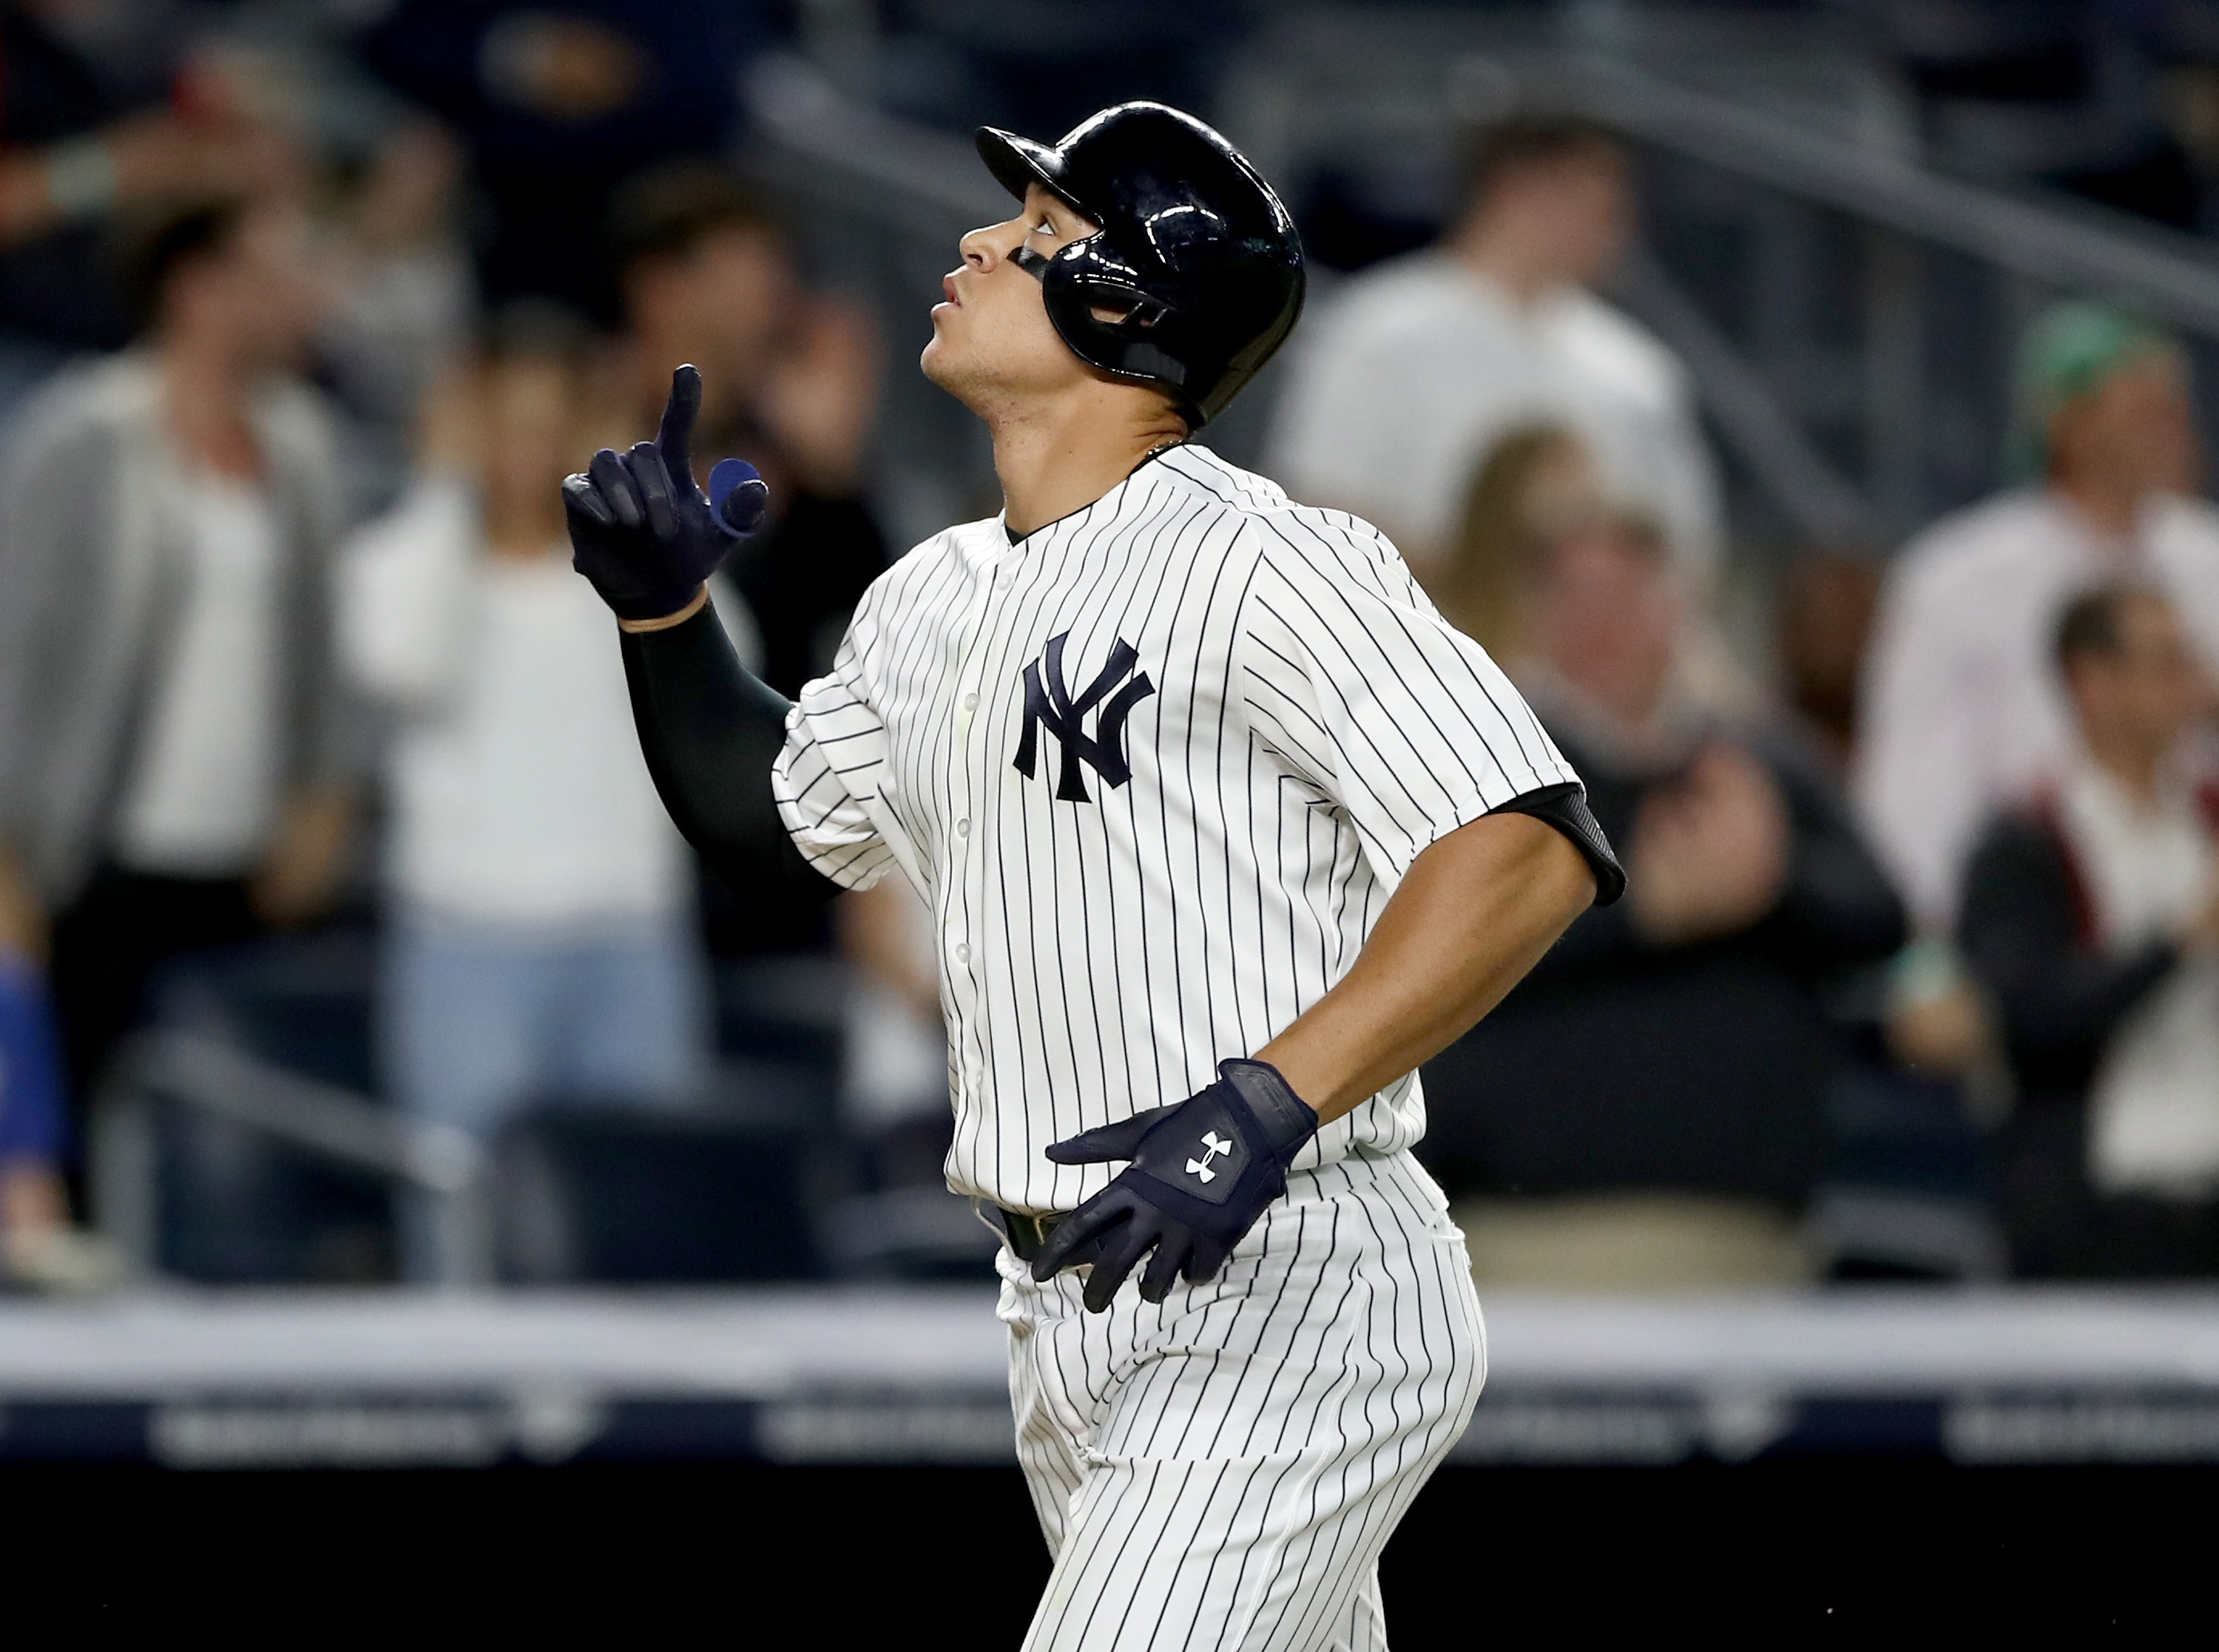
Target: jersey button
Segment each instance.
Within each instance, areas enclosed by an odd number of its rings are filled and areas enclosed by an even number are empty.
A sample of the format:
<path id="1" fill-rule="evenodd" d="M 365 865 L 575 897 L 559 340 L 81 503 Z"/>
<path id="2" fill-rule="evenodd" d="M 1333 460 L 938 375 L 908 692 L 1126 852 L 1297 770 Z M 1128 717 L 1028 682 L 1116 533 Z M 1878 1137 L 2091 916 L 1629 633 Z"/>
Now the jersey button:
<path id="1" fill-rule="evenodd" d="M 1003 573 L 997 577 L 995 583 L 998 589 L 1006 590 L 1012 585 L 1012 576 L 1006 573 Z"/>
<path id="2" fill-rule="evenodd" d="M 970 960 L 970 950 L 967 944 L 959 944 L 954 949 L 954 957 L 959 964 L 967 965 Z"/>
<path id="3" fill-rule="evenodd" d="M 975 692 L 966 695 L 962 702 L 962 709 L 967 711 L 975 711 L 979 702 L 979 696 Z"/>
<path id="4" fill-rule="evenodd" d="M 957 835 L 960 837 L 967 837 L 970 830 L 970 823 L 967 817 L 958 821 L 955 828 Z"/>

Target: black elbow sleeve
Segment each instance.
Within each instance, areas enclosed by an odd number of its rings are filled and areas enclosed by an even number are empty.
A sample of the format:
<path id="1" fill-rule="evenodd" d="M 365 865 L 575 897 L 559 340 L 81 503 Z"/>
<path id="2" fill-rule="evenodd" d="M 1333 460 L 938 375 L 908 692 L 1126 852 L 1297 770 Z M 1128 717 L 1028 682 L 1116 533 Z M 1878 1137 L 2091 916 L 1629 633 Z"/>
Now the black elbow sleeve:
<path id="1" fill-rule="evenodd" d="M 772 792 L 772 770 L 784 746 L 789 703 L 743 669 L 713 609 L 706 604 L 699 613 L 666 630 L 622 633 L 622 649 L 634 717 L 650 773 L 673 820 L 715 873 L 739 890 L 770 881 L 830 899 L 839 887 L 811 867 L 793 844 L 780 817 Z"/>
<path id="2" fill-rule="evenodd" d="M 1625 892 L 1625 874 L 1607 837 L 1588 808 L 1582 786 L 1562 782 L 1514 798 L 1489 812 L 1526 814 L 1546 823 L 1569 839 L 1587 861 L 1596 880 L 1595 907 L 1609 906 Z"/>

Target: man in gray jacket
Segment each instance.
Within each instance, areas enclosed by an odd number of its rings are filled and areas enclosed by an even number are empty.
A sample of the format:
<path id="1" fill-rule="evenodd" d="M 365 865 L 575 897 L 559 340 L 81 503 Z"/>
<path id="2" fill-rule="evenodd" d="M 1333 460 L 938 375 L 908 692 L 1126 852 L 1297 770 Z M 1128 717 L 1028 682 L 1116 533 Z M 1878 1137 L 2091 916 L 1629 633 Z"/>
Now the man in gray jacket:
<path id="1" fill-rule="evenodd" d="M 165 959 L 310 914 L 328 895 L 347 829 L 340 717 L 332 673 L 326 562 L 340 525 L 338 479 L 324 414 L 314 393 L 287 373 L 314 318 L 304 226 L 293 208 L 270 204 L 207 206 L 173 215 L 146 235 L 134 270 L 149 329 L 141 348 L 65 372 L 24 409 L 0 469 L 0 946 L 48 962 L 78 1110 L 115 1046 L 141 1015 L 147 978 Z"/>

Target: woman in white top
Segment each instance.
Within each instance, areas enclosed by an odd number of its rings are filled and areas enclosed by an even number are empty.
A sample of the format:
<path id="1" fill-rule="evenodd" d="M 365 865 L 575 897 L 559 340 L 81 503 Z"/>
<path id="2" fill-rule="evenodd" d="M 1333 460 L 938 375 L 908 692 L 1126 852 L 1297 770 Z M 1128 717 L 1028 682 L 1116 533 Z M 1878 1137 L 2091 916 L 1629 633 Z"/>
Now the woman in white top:
<path id="1" fill-rule="evenodd" d="M 602 605 L 570 568 L 557 488 L 594 448 L 583 332 L 545 307 L 505 314 L 478 364 L 432 396 L 417 476 L 394 512 L 360 532 L 343 555 L 339 606 L 342 655 L 351 679 L 397 718 L 388 767 L 390 933 L 380 1017 L 387 1082 L 410 1112 L 486 1139 L 533 1102 L 568 1097 L 643 1101 L 678 1096 L 697 1083 L 707 1055 L 705 974 L 694 926 L 690 861 L 653 789 L 632 730 L 625 678 Z M 467 1277 L 476 1261 L 451 1253 L 426 1221 L 405 1223 L 407 1271 L 416 1279 Z"/>

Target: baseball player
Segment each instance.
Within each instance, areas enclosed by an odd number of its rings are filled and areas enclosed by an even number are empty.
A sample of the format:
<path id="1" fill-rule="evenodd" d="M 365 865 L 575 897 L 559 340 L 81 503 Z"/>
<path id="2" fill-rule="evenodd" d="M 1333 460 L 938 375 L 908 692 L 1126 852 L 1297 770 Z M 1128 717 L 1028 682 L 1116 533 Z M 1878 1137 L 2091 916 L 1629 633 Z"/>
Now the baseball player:
<path id="1" fill-rule="evenodd" d="M 741 670 L 702 585 L 761 508 L 761 483 L 728 461 L 698 490 L 687 446 L 699 378 L 679 369 L 660 434 L 565 484 L 576 563 L 614 609 L 648 761 L 678 823 L 732 878 L 863 889 L 898 868 L 935 914 L 956 1128 L 948 1177 L 997 1227 L 1019 1454 L 1055 1564 L 1026 1644 L 1034 1649 L 1383 1648 L 1376 1562 L 1397 1519 L 1464 1425 L 1483 1380 L 1483 1333 L 1462 1238 L 1410 1151 L 1424 1130 L 1418 1066 L 1497 1002 L 1591 899 L 1615 897 L 1623 879 L 1570 768 L 1484 652 L 1441 621 L 1379 532 L 1352 516 L 1304 507 L 1193 441 L 1290 333 L 1303 297 L 1302 255 L 1289 214 L 1243 157 L 1207 125 L 1161 105 L 1134 102 L 1100 112 L 1053 146 L 984 129 L 978 149 L 1021 209 L 963 238 L 922 367 L 990 427 L 1005 509 L 921 543 L 873 585 L 834 664 L 791 705 Z"/>

